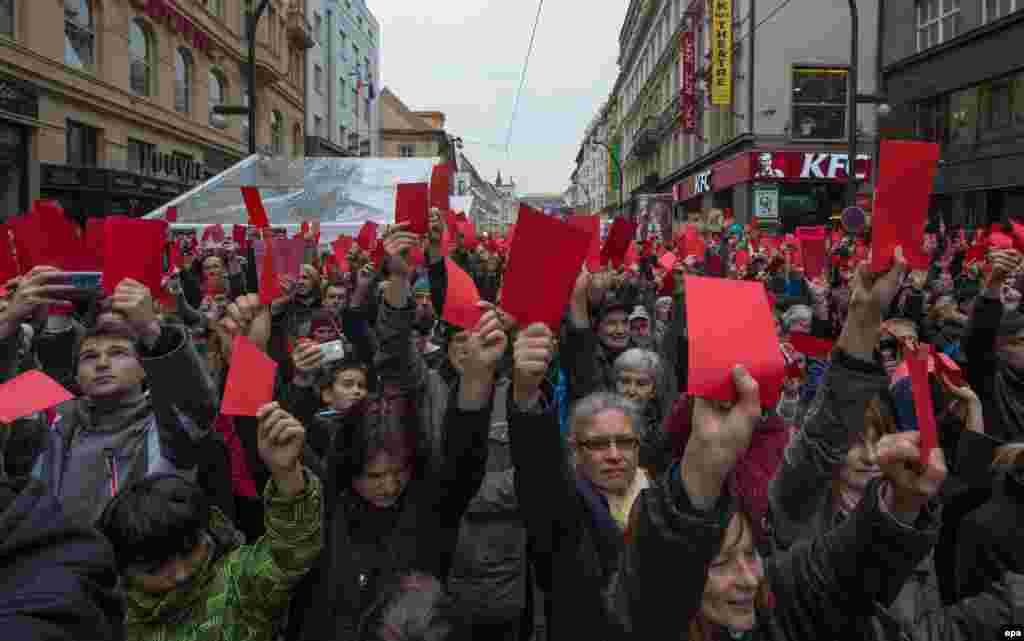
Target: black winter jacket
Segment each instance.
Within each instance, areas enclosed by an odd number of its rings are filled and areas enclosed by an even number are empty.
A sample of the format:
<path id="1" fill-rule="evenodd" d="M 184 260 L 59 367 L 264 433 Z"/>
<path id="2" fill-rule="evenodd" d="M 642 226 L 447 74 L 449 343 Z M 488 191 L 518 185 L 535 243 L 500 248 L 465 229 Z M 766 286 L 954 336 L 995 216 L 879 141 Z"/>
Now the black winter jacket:
<path id="1" fill-rule="evenodd" d="M 0 628 L 5 639 L 20 640 L 113 641 L 123 639 L 123 605 L 115 593 L 118 580 L 114 554 L 110 544 L 96 530 L 75 524 L 65 516 L 60 505 L 43 482 L 23 480 L 0 482 Z"/>

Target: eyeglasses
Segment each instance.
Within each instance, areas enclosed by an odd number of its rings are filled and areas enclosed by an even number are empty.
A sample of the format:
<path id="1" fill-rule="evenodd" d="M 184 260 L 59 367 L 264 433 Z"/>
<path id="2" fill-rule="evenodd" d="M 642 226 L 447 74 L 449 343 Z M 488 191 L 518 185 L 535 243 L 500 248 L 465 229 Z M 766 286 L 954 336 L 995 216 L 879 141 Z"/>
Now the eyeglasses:
<path id="1" fill-rule="evenodd" d="M 604 452 L 610 450 L 613 444 L 619 450 L 633 450 L 639 446 L 639 439 L 632 436 L 620 436 L 618 437 L 600 437 L 591 439 L 579 440 L 578 445 L 589 452 L 593 453 Z"/>

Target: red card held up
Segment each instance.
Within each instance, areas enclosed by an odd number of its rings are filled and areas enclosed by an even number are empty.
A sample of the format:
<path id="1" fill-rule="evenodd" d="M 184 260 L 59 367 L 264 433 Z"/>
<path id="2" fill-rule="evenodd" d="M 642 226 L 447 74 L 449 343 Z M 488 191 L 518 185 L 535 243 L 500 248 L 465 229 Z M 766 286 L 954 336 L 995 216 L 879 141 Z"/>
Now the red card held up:
<path id="1" fill-rule="evenodd" d="M 407 183 L 398 185 L 396 191 L 395 219 L 397 223 L 409 222 L 408 231 L 415 234 L 423 235 L 428 232 L 429 222 L 429 201 L 430 185 L 423 183 Z"/>
<path id="2" fill-rule="evenodd" d="M 1010 222 L 1015 249 L 1019 252 L 1024 253 L 1024 225 L 1017 222 Z"/>
<path id="3" fill-rule="evenodd" d="M 823 236 L 820 238 L 804 238 L 800 240 L 802 261 L 805 272 L 807 278 L 812 279 L 819 277 L 824 273 L 826 266 L 826 261 L 827 257 L 825 240 Z"/>
<path id="4" fill-rule="evenodd" d="M 677 260 L 675 254 L 671 252 L 667 252 L 662 255 L 658 261 L 658 265 L 664 269 L 668 272 L 671 272 Z"/>
<path id="5" fill-rule="evenodd" d="M 249 224 L 259 228 L 269 227 L 270 223 L 260 195 L 258 187 L 241 187 L 243 198 L 248 214 L 248 220 Z"/>
<path id="6" fill-rule="evenodd" d="M 455 326 L 470 330 L 476 327 L 484 311 L 478 305 L 481 299 L 477 288 L 471 277 L 449 258 L 445 258 L 445 263 L 448 281 L 446 298 L 442 315 L 443 320 Z"/>
<path id="7" fill-rule="evenodd" d="M 142 220 L 119 216 L 105 218 L 104 235 L 104 246 L 112 249 L 105 255 L 102 281 L 104 294 L 111 295 L 121 281 L 128 278 L 138 281 L 150 289 L 154 296 L 158 295 L 162 288 L 164 248 L 167 236 L 168 223 L 164 220 Z"/>
<path id="8" fill-rule="evenodd" d="M 370 254 L 377 242 L 378 224 L 372 221 L 367 221 L 362 226 L 356 238 L 356 244 L 365 252 Z"/>
<path id="9" fill-rule="evenodd" d="M 332 244 L 335 259 L 339 269 L 343 273 L 347 273 L 350 269 L 347 258 L 348 253 L 354 242 L 352 238 L 346 235 L 339 235 Z"/>
<path id="10" fill-rule="evenodd" d="M 791 333 L 789 337 L 789 342 L 795 350 L 807 356 L 815 358 L 828 358 L 832 351 L 834 344 L 832 341 L 800 333 Z"/>
<path id="11" fill-rule="evenodd" d="M 945 353 L 933 348 L 933 354 L 935 366 L 938 372 L 948 378 L 953 385 L 957 387 L 964 387 L 966 383 L 961 369 L 958 364 L 954 361 Z"/>
<path id="12" fill-rule="evenodd" d="M 555 332 L 559 331 L 561 320 L 592 239 L 587 233 L 561 221 L 529 209 L 520 211 L 517 223 L 517 231 L 510 250 L 510 260 L 505 274 L 502 293 L 502 308 L 523 327 L 535 322 L 544 322 Z M 544 256 L 544 260 L 536 260 L 531 257 Z"/>
<path id="13" fill-rule="evenodd" d="M 688 391 L 690 395 L 721 401 L 735 401 L 737 393 L 732 377 L 733 367 L 742 364 L 759 383 L 762 407 L 774 407 L 780 395 L 785 372 L 785 362 L 780 349 L 773 316 L 762 283 L 714 278 L 687 276 L 685 285 L 687 319 L 689 334 L 689 370 Z"/>
<path id="14" fill-rule="evenodd" d="M 1001 232 L 992 232 L 989 236 L 989 246 L 994 250 L 1010 250 L 1014 249 L 1014 239 L 1010 236 Z"/>
<path id="15" fill-rule="evenodd" d="M 260 301 L 262 305 L 269 305 L 275 300 L 282 297 L 283 293 L 274 260 L 273 243 L 282 239 L 272 239 L 272 234 L 264 232 L 264 251 L 261 260 L 258 281 Z"/>
<path id="16" fill-rule="evenodd" d="M 910 354 L 906 360 L 910 376 L 915 412 L 920 438 L 920 461 L 922 465 L 927 465 L 932 450 L 938 446 L 937 428 L 933 410 L 933 402 L 928 378 L 929 372 L 929 356 L 930 346 L 923 343 L 915 354 Z"/>
<path id="17" fill-rule="evenodd" d="M 451 171 L 447 165 L 434 165 L 432 172 L 431 181 L 429 185 L 429 206 L 439 208 L 441 211 L 450 209 Z M 427 233 L 425 231 L 413 233 Z"/>
<path id="18" fill-rule="evenodd" d="M 745 250 L 739 250 L 734 254 L 736 268 L 740 270 L 746 269 L 750 264 L 751 260 L 750 253 Z"/>
<path id="19" fill-rule="evenodd" d="M 275 361 L 265 354 L 245 336 L 239 336 L 234 339 L 231 361 L 220 411 L 222 415 L 256 417 L 260 407 L 273 401 L 275 377 L 278 365 Z"/>
<path id="20" fill-rule="evenodd" d="M 459 230 L 463 236 L 463 245 L 465 249 L 472 251 L 476 249 L 479 244 L 479 241 L 476 234 L 475 225 L 470 221 L 466 220 L 459 223 Z"/>
<path id="21" fill-rule="evenodd" d="M 892 264 L 895 247 L 902 246 L 909 268 L 915 270 L 929 268 L 929 258 L 922 250 L 928 210 L 939 158 L 939 144 L 913 141 L 882 140 L 880 144 L 880 159 L 872 218 L 872 243 L 871 270 L 877 273 L 887 271 Z"/>
<path id="22" fill-rule="evenodd" d="M 612 224 L 601 252 L 601 264 L 619 267 L 623 265 L 628 251 L 636 230 L 635 225 L 623 217 L 618 217 Z"/>
<path id="23" fill-rule="evenodd" d="M 600 221 L 599 216 L 572 216 L 568 218 L 569 224 L 576 228 L 586 232 L 591 237 L 591 241 L 587 256 L 586 263 L 587 269 L 592 273 L 600 270 L 601 256 Z M 514 237 L 514 229 L 510 228 L 509 235 L 509 241 Z"/>
<path id="24" fill-rule="evenodd" d="M 73 398 L 70 392 L 40 370 L 30 370 L 0 385 L 0 422 L 9 423 L 33 413 L 50 408 Z"/>

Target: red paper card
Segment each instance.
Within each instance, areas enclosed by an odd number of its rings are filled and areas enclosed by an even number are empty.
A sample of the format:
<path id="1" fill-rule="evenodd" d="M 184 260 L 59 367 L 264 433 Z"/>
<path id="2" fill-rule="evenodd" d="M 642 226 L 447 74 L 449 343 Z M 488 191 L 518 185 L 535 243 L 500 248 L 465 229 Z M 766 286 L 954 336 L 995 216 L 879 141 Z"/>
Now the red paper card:
<path id="1" fill-rule="evenodd" d="M 280 298 L 283 294 L 275 264 L 273 247 L 275 243 L 282 241 L 284 239 L 272 239 L 272 234 L 264 233 L 263 249 L 263 256 L 256 258 L 258 270 L 258 282 L 260 301 L 262 305 L 269 305 L 276 299 Z"/>
<path id="2" fill-rule="evenodd" d="M 247 337 L 239 336 L 234 340 L 230 365 L 221 406 L 220 413 L 227 416 L 243 416 L 254 417 L 258 415 L 259 408 L 273 400 L 275 378 L 278 365 L 275 361 L 261 351 Z"/>
<path id="3" fill-rule="evenodd" d="M 163 262 L 168 223 L 164 220 L 142 220 L 119 216 L 112 216 L 105 219 L 104 236 L 104 246 L 111 249 L 105 255 L 102 282 L 105 295 L 111 295 L 122 280 L 130 278 L 138 281 L 150 289 L 151 293 L 156 297 L 162 290 Z"/>
<path id="4" fill-rule="evenodd" d="M 74 398 L 67 390 L 40 370 L 30 370 L 0 385 L 0 422 L 10 423 L 18 419 L 49 408 Z"/>
<path id="5" fill-rule="evenodd" d="M 627 253 L 636 231 L 635 225 L 622 216 L 615 219 L 610 229 L 606 240 L 601 252 L 601 265 L 605 266 L 610 264 L 616 267 L 620 267 L 624 264 Z"/>
<path id="6" fill-rule="evenodd" d="M 780 349 L 773 316 L 762 283 L 703 277 L 687 276 L 685 281 L 687 319 L 689 338 L 689 368 L 688 391 L 690 395 L 723 401 L 736 400 L 736 390 L 732 378 L 732 370 L 738 364 L 743 365 L 758 382 L 763 407 L 773 407 L 778 400 L 785 372 L 785 362 Z"/>
<path id="7" fill-rule="evenodd" d="M 800 240 L 801 246 L 801 258 L 807 279 L 813 279 L 822 275 L 825 270 L 827 257 L 825 241 L 824 237 L 815 239 L 811 238 L 805 238 Z"/>
<path id="8" fill-rule="evenodd" d="M 675 254 L 671 252 L 667 252 L 662 255 L 657 264 L 668 272 L 671 272 L 674 266 L 677 261 Z"/>
<path id="9" fill-rule="evenodd" d="M 956 387 L 964 387 L 966 384 L 961 368 L 946 354 L 933 348 L 934 365 L 940 373 L 945 375 Z"/>
<path id="10" fill-rule="evenodd" d="M 741 270 L 746 269 L 750 265 L 751 259 L 749 252 L 745 250 L 740 250 L 735 253 L 735 264 L 737 269 Z"/>
<path id="11" fill-rule="evenodd" d="M 224 242 L 225 238 L 225 233 L 222 224 L 213 224 L 205 227 L 201 239 L 202 244 L 209 242 L 219 244 Z"/>
<path id="12" fill-rule="evenodd" d="M 502 296 L 502 307 L 523 327 L 535 322 L 544 322 L 555 332 L 559 331 L 561 320 L 591 241 L 587 233 L 546 215 L 528 209 L 520 211 L 515 238 L 510 251 L 510 261 L 505 273 Z M 545 260 L 537 260 L 536 256 L 543 256 Z"/>
<path id="13" fill-rule="evenodd" d="M 344 235 L 339 235 L 332 244 L 334 254 L 336 263 L 339 269 L 343 273 L 347 273 L 350 269 L 347 258 L 349 251 L 354 243 L 354 241 L 351 237 Z"/>
<path id="14" fill-rule="evenodd" d="M 795 350 L 807 356 L 818 358 L 828 358 L 830 355 L 834 346 L 833 341 L 812 336 L 807 334 L 797 333 L 791 333 L 789 337 L 789 342 Z"/>
<path id="15" fill-rule="evenodd" d="M 259 228 L 269 227 L 270 223 L 265 209 L 263 205 L 258 187 L 241 187 L 243 197 L 248 213 L 248 220 L 249 224 Z"/>
<path id="16" fill-rule="evenodd" d="M 298 277 L 301 272 L 301 267 L 305 261 L 305 257 L 308 241 L 302 238 L 296 237 L 292 238 L 274 238 L 270 246 L 274 256 L 274 269 L 279 276 Z M 254 246 L 254 252 L 256 261 L 258 278 L 262 272 L 263 257 L 266 252 L 266 241 L 255 241 Z"/>
<path id="17" fill-rule="evenodd" d="M 469 221 L 461 221 L 459 224 L 459 230 L 463 236 L 463 244 L 466 250 L 472 251 L 476 249 L 479 244 L 479 241 L 476 234 L 475 225 Z"/>
<path id="18" fill-rule="evenodd" d="M 1001 232 L 994 232 L 989 235 L 988 241 L 989 247 L 995 250 L 1010 250 L 1015 248 L 1014 239 L 1010 236 Z"/>
<path id="19" fill-rule="evenodd" d="M 67 271 L 79 271 L 78 259 L 85 252 L 76 227 L 64 214 L 60 206 L 51 201 L 37 201 L 27 214 L 10 219 L 8 223 L 14 232 L 15 242 L 18 252 L 20 268 L 26 272 L 35 266 L 46 265 Z"/>
<path id="20" fill-rule="evenodd" d="M 445 257 L 445 262 L 448 280 L 446 297 L 442 316 L 443 320 L 455 326 L 470 330 L 476 327 L 484 311 L 478 305 L 481 299 L 477 288 L 471 277 L 450 259 Z"/>
<path id="21" fill-rule="evenodd" d="M 939 155 L 939 144 L 911 141 L 882 140 L 880 144 L 880 158 L 872 218 L 872 246 L 871 267 L 874 272 L 884 272 L 891 266 L 896 245 L 902 247 L 910 269 L 929 269 L 929 259 L 922 249 L 930 197 L 933 189 Z"/>
<path id="22" fill-rule="evenodd" d="M 450 168 L 446 165 L 435 165 L 432 172 L 431 181 L 429 187 L 429 206 L 438 208 L 443 211 L 450 209 L 451 173 Z M 425 231 L 413 233 L 427 233 Z"/>
<path id="23" fill-rule="evenodd" d="M 933 402 L 931 396 L 931 389 L 928 378 L 929 370 L 929 345 L 923 343 L 919 348 L 917 353 L 909 355 L 906 361 L 910 375 L 915 411 L 920 438 L 920 461 L 922 465 L 927 465 L 931 452 L 938 444 L 937 429 L 933 409 Z"/>
<path id="24" fill-rule="evenodd" d="M 1019 252 L 1024 253 L 1024 225 L 1016 222 L 1011 222 L 1012 235 L 1014 240 L 1014 247 Z"/>
<path id="25" fill-rule="evenodd" d="M 369 254 L 374 248 L 377 243 L 378 227 L 377 223 L 371 221 L 367 221 L 362 226 L 356 238 L 356 242 L 363 251 Z"/>
<path id="26" fill-rule="evenodd" d="M 599 216 L 573 216 L 568 219 L 570 225 L 587 233 L 590 237 L 591 241 L 586 260 L 586 265 L 589 272 L 593 273 L 600 270 L 601 258 L 600 221 Z M 514 238 L 514 229 L 510 228 L 509 235 L 509 242 Z"/>
<path id="27" fill-rule="evenodd" d="M 802 226 L 796 228 L 796 238 L 801 241 L 808 240 L 824 240 L 826 237 L 826 229 L 822 226 L 814 226 L 810 227 Z"/>
<path id="28" fill-rule="evenodd" d="M 687 226 L 684 238 L 684 252 L 686 257 L 695 256 L 699 261 L 703 261 L 705 256 L 706 248 L 704 241 L 700 236 L 699 231 L 695 225 L 691 224 Z"/>
<path id="29" fill-rule="evenodd" d="M 409 222 L 408 231 L 415 234 L 423 235 L 427 234 L 429 226 L 429 209 L 430 185 L 423 183 L 398 184 L 396 191 L 396 197 L 395 214 L 397 223 Z"/>

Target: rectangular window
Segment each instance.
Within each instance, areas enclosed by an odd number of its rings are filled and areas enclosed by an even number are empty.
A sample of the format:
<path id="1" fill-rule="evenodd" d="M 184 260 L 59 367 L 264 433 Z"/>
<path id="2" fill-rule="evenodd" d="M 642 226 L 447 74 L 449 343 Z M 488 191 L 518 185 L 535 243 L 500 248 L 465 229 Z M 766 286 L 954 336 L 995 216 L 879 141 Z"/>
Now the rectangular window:
<path id="1" fill-rule="evenodd" d="M 846 130 L 846 105 L 848 86 L 848 69 L 842 68 L 795 67 L 793 71 L 793 109 L 791 123 L 791 137 L 796 140 L 840 140 L 844 138 Z"/>
<path id="2" fill-rule="evenodd" d="M 321 138 L 323 135 L 323 122 L 322 118 L 318 116 L 314 116 L 314 132 L 316 137 Z"/>
<path id="3" fill-rule="evenodd" d="M 347 104 L 347 83 L 345 77 L 339 77 L 340 90 L 339 94 L 340 98 L 339 102 L 343 105 Z"/>
<path id="4" fill-rule="evenodd" d="M 364 111 L 364 120 L 367 125 L 371 124 L 370 123 L 370 102 L 369 97 L 365 98 Z"/>
<path id="5" fill-rule="evenodd" d="M 67 164 L 71 166 L 84 167 L 97 167 L 97 147 L 98 129 L 68 119 L 66 133 L 66 146 Z"/>
<path id="6" fill-rule="evenodd" d="M 916 8 L 917 18 L 917 51 L 922 51 L 952 39 L 963 32 L 963 20 L 960 10 L 960 0 L 918 0 Z"/>
<path id="7" fill-rule="evenodd" d="M 0 0 L 0 36 L 4 36 L 14 38 L 14 4 L 15 0 Z"/>
<path id="8" fill-rule="evenodd" d="M 950 97 L 950 144 L 954 146 L 966 146 L 973 145 L 977 138 L 978 116 L 978 91 L 976 87 L 954 92 Z"/>
<path id="9" fill-rule="evenodd" d="M 983 83 L 979 88 L 979 102 L 980 128 L 984 131 L 997 131 L 1009 128 L 1012 122 L 1012 84 L 1009 78 L 997 81 Z"/>
<path id="10" fill-rule="evenodd" d="M 151 172 L 152 157 L 155 152 L 155 146 L 145 142 L 129 138 L 127 144 L 127 170 L 141 174 L 147 174 Z"/>
<path id="11" fill-rule="evenodd" d="M 343 126 L 339 126 L 339 144 L 344 145 L 346 144 L 347 140 L 346 138 L 347 134 L 345 126 L 341 125 Z"/>
<path id="12" fill-rule="evenodd" d="M 915 134 L 917 138 L 925 141 L 938 143 L 944 147 L 949 141 L 949 96 L 947 95 L 917 104 Z"/>
<path id="13" fill-rule="evenodd" d="M 318 94 L 322 94 L 323 86 L 323 71 L 321 65 L 315 65 L 314 72 L 314 86 L 315 90 Z"/>
<path id="14" fill-rule="evenodd" d="M 206 8 L 210 13 L 219 18 L 223 18 L 224 4 L 223 0 L 206 0 Z"/>
<path id="15" fill-rule="evenodd" d="M 415 157 L 415 144 L 402 144 L 399 148 L 399 153 L 400 157 Z"/>
<path id="16" fill-rule="evenodd" d="M 982 23 L 985 24 L 1002 18 L 1017 10 L 1024 8 L 1024 0 L 983 0 L 982 9 Z"/>
<path id="17" fill-rule="evenodd" d="M 314 13 L 314 34 L 315 40 L 318 45 L 322 44 L 322 33 L 323 23 L 321 15 L 318 13 Z"/>

